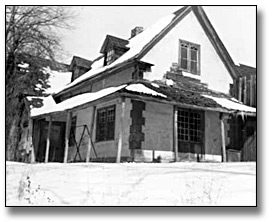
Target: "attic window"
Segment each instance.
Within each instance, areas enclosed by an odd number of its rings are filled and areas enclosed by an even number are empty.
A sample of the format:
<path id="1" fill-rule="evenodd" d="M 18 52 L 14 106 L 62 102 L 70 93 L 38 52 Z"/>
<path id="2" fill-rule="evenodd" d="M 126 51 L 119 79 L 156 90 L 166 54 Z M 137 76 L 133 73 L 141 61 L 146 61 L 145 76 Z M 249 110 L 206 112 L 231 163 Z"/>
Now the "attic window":
<path id="1" fill-rule="evenodd" d="M 114 50 L 112 49 L 107 52 L 106 64 L 108 65 L 114 61 Z"/>
<path id="2" fill-rule="evenodd" d="M 179 67 L 183 70 L 190 73 L 200 75 L 200 45 L 182 40 L 180 40 L 179 61 Z"/>

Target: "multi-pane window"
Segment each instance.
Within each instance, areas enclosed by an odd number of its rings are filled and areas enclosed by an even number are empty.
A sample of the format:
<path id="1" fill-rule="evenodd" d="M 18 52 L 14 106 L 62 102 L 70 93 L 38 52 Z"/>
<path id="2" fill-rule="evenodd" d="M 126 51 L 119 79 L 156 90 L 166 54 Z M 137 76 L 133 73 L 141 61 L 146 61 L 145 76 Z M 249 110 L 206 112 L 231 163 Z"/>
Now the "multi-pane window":
<path id="1" fill-rule="evenodd" d="M 112 106 L 108 107 L 100 109 L 97 110 L 97 120 L 96 137 L 96 141 L 102 141 L 113 140 L 114 138 L 115 119 L 115 106 Z"/>
<path id="2" fill-rule="evenodd" d="M 178 124 L 178 139 L 179 141 L 190 142 L 202 142 L 203 132 L 203 113 L 198 111 L 185 109 L 179 109 L 178 112 L 178 120 L 177 118 Z"/>
<path id="3" fill-rule="evenodd" d="M 111 49 L 107 52 L 106 63 L 108 65 L 114 61 L 114 51 L 115 50 Z"/>
<path id="4" fill-rule="evenodd" d="M 189 72 L 193 74 L 200 74 L 200 45 L 199 45 L 192 43 L 186 41 L 180 40 L 180 59 L 179 64 L 181 68 L 185 71 Z"/>

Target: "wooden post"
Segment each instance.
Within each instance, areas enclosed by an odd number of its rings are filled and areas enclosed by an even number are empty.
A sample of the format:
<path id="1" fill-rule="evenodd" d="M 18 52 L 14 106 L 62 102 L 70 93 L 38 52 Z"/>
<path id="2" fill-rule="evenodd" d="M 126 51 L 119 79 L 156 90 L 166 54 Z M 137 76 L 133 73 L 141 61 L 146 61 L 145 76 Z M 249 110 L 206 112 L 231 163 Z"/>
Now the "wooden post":
<path id="1" fill-rule="evenodd" d="M 242 79 L 240 76 L 238 79 L 238 99 L 241 103 L 242 101 Z"/>
<path id="2" fill-rule="evenodd" d="M 125 97 L 122 97 L 122 110 L 120 120 L 120 127 L 119 136 L 118 145 L 117 154 L 116 163 L 120 163 L 121 159 L 122 148 L 123 136 L 123 127 L 124 129 L 123 125 L 125 112 Z"/>
<path id="3" fill-rule="evenodd" d="M 178 160 L 178 120 L 177 122 L 178 118 L 178 110 L 175 106 L 174 109 L 174 146 L 175 158 L 175 162 L 179 161 Z"/>
<path id="4" fill-rule="evenodd" d="M 243 103 L 246 104 L 247 104 L 247 80 L 246 75 L 243 80 L 244 80 L 244 83 L 243 96 L 244 94 L 243 99 Z"/>
<path id="5" fill-rule="evenodd" d="M 68 111 L 67 114 L 66 126 L 65 137 L 65 144 L 64 159 L 64 163 L 67 163 L 68 155 L 69 141 L 70 133 L 71 121 L 72 113 Z"/>
<path id="6" fill-rule="evenodd" d="M 92 137 L 93 133 L 94 125 L 95 118 L 96 106 L 94 106 L 93 109 L 92 119 L 90 132 L 88 142 L 88 148 L 86 156 L 86 162 L 87 164 L 90 160 L 91 149 L 92 143 Z"/>
<path id="7" fill-rule="evenodd" d="M 35 155 L 33 141 L 32 139 L 33 135 L 33 119 L 29 118 L 29 126 L 28 141 L 28 145 L 30 146 L 31 154 L 31 158 L 30 162 L 33 163 L 35 163 Z"/>
<path id="8" fill-rule="evenodd" d="M 52 115 L 50 115 L 49 118 L 48 130 L 47 134 L 46 147 L 45 159 L 45 163 L 48 163 L 49 156 L 50 142 L 50 138 L 52 123 Z"/>
<path id="9" fill-rule="evenodd" d="M 224 117 L 223 115 L 225 114 L 221 113 L 220 113 L 221 129 L 222 145 L 222 162 L 226 162 L 226 151 L 225 138 L 225 134 L 224 121 Z"/>
<path id="10" fill-rule="evenodd" d="M 250 104 L 248 105 L 253 106 L 253 76 L 250 76 L 250 90 L 249 88 L 250 94 Z"/>

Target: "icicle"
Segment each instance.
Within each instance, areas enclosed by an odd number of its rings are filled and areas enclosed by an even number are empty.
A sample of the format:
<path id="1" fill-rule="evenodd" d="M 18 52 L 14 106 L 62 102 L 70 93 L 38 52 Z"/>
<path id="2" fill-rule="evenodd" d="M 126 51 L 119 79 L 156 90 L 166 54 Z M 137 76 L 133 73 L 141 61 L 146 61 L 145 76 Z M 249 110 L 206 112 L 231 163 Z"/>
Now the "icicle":
<path id="1" fill-rule="evenodd" d="M 244 111 L 241 111 L 240 114 L 242 118 L 242 119 L 244 123 L 245 115 Z"/>

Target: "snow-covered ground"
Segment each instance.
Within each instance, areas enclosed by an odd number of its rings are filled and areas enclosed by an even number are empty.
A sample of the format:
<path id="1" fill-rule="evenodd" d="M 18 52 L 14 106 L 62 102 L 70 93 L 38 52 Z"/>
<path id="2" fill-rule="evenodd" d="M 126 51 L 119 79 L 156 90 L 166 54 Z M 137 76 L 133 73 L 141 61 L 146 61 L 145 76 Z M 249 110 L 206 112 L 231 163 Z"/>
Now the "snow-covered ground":
<path id="1" fill-rule="evenodd" d="M 91 206 L 131 206 L 135 205 L 140 206 L 189 206 L 230 206 L 256 206 L 256 163 L 135 163 L 123 163 L 119 164 L 101 163 L 74 163 L 67 164 L 59 163 L 37 164 L 26 164 L 20 163 L 6 162 L 6 202 L 7 206 L 29 205 L 63 205 L 82 206 L 86 205 Z"/>

